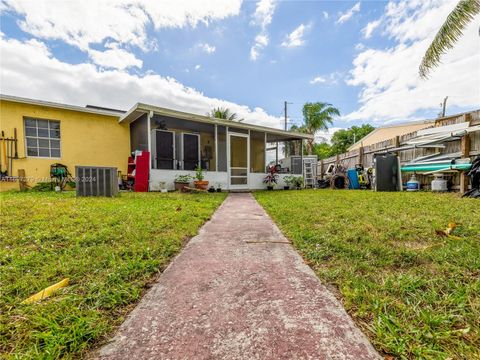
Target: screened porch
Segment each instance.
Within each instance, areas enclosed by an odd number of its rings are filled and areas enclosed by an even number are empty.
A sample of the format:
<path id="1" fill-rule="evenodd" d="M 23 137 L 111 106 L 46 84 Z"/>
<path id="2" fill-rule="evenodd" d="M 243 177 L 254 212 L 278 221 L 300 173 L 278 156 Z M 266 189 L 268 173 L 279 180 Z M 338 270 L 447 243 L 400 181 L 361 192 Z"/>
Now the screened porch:
<path id="1" fill-rule="evenodd" d="M 282 178 L 290 173 L 302 174 L 301 162 L 303 157 L 301 150 L 303 141 L 309 135 L 292 133 L 243 123 L 211 118 L 163 109 L 155 111 L 147 111 L 139 109 L 136 118 L 130 122 L 131 134 L 131 150 L 150 151 L 151 158 L 150 181 L 151 189 L 155 189 L 158 183 L 164 183 L 168 190 L 173 189 L 175 178 L 179 175 L 195 175 L 195 169 L 199 166 L 204 170 L 205 178 L 213 186 L 228 190 L 239 189 L 261 189 L 265 187 L 262 181 L 266 174 L 268 166 L 277 165 L 280 180 L 278 186 L 283 186 Z"/>

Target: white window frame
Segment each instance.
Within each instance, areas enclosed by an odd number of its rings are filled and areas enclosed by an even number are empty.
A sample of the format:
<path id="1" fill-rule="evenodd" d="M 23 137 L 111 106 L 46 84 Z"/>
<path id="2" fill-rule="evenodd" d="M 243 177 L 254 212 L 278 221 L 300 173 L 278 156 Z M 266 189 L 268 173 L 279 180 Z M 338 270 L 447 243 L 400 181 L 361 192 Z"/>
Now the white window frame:
<path id="1" fill-rule="evenodd" d="M 25 116 L 23 119 L 24 139 L 25 153 L 25 157 L 29 158 L 52 159 L 61 159 L 62 155 L 62 136 L 61 121 L 59 120 L 41 118 Z M 27 138 L 37 139 L 37 147 L 38 153 L 40 153 L 38 143 L 38 139 L 49 140 L 49 152 L 51 153 L 52 148 L 50 146 L 50 140 L 59 140 L 59 156 L 42 156 L 28 155 L 28 151 Z M 38 122 L 36 125 L 37 136 L 31 136 L 27 135 L 26 127 L 27 120 L 36 120 L 34 121 L 40 120 L 48 122 L 48 132 L 49 134 L 47 138 L 38 136 Z M 55 122 L 59 124 L 60 138 L 50 138 L 50 122 Z"/>

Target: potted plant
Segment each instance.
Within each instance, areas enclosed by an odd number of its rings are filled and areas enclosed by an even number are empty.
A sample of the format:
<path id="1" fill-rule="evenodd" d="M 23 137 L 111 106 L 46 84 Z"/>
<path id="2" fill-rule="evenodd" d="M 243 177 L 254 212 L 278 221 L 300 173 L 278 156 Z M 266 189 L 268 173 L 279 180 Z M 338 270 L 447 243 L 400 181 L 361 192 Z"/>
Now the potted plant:
<path id="1" fill-rule="evenodd" d="M 277 184 L 278 174 L 275 166 L 269 166 L 267 172 L 267 174 L 263 181 L 263 183 L 266 183 L 267 185 L 267 190 L 273 190 L 274 186 L 274 184 Z"/>
<path id="2" fill-rule="evenodd" d="M 192 176 L 188 175 L 176 175 L 174 182 L 175 190 L 183 191 L 184 187 L 186 187 L 189 185 L 192 178 Z"/>
<path id="3" fill-rule="evenodd" d="M 222 192 L 222 188 L 220 183 L 217 183 L 216 186 L 216 191 L 218 192 Z"/>
<path id="4" fill-rule="evenodd" d="M 197 165 L 196 170 L 195 168 L 196 173 L 196 177 L 195 175 L 196 181 L 195 180 L 194 183 L 196 189 L 205 190 L 207 190 L 209 182 L 205 180 L 204 181 L 204 176 L 203 171 L 200 165 Z"/>
<path id="5" fill-rule="evenodd" d="M 296 189 L 298 190 L 302 188 L 304 184 L 304 180 L 303 176 L 296 176 L 298 177 L 294 177 L 294 179 L 293 183 Z"/>
<path id="6" fill-rule="evenodd" d="M 292 185 L 294 184 L 295 180 L 295 176 L 291 175 L 288 175 L 283 178 L 285 179 L 283 179 L 286 185 L 284 186 L 284 190 L 289 190 Z"/>

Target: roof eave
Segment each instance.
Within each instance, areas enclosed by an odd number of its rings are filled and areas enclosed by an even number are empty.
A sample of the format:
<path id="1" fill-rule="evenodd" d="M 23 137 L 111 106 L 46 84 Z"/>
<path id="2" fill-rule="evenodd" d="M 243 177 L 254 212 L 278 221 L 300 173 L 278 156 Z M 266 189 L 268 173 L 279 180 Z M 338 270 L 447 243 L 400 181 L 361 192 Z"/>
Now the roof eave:
<path id="1" fill-rule="evenodd" d="M 239 122 L 233 122 L 229 120 L 218 119 L 200 115 L 178 111 L 141 103 L 137 103 L 123 116 L 119 120 L 120 123 L 130 123 L 136 120 L 143 113 L 148 113 L 151 111 L 158 114 L 197 122 L 235 127 L 244 129 L 255 130 L 272 134 L 302 139 L 314 139 L 313 135 L 295 132 L 286 131 L 268 127 Z M 135 115 L 136 112 L 139 115 Z"/>
<path id="2" fill-rule="evenodd" d="M 9 95 L 4 94 L 0 94 L 0 100 L 31 105 L 35 105 L 48 107 L 60 109 L 65 110 L 82 112 L 113 117 L 120 118 L 121 114 L 117 112 L 112 112 L 105 110 L 100 110 L 78 106 L 46 101 L 26 98 Z"/>

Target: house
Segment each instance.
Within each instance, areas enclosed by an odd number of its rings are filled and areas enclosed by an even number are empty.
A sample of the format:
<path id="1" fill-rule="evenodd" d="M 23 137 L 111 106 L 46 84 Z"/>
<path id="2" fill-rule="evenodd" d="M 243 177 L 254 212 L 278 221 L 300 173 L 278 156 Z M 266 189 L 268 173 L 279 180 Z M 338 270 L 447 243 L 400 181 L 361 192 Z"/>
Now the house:
<path id="1" fill-rule="evenodd" d="M 266 164 L 273 160 L 278 164 L 283 148 L 301 149 L 302 146 L 284 146 L 289 143 L 302 144 L 310 135 L 286 131 L 239 122 L 219 119 L 162 108 L 152 105 L 137 103 L 128 112 L 91 106 L 82 107 L 2 95 L 0 99 L 0 119 L 1 129 L 7 138 L 12 138 L 16 128 L 17 138 L 18 158 L 11 159 L 13 165 L 8 175 L 15 177 L 22 168 L 30 185 L 40 181 L 48 181 L 50 165 L 56 163 L 67 165 L 73 175 L 75 166 L 103 166 L 116 167 L 123 175 L 127 174 L 128 158 L 132 151 L 149 151 L 151 155 L 149 180 L 151 189 L 155 189 L 163 182 L 169 190 L 174 188 L 173 181 L 177 175 L 188 174 L 193 175 L 198 164 L 205 170 L 205 180 L 226 190 L 243 189 L 261 189 L 265 187 L 262 181 L 266 174 Z M 281 169 L 279 186 L 283 186 L 283 176 L 293 172 L 302 174 L 303 168 L 298 166 L 294 169 L 286 168 Z M 290 158 L 297 157 L 301 162 L 304 155 L 291 153 Z"/>
<path id="2" fill-rule="evenodd" d="M 379 127 L 374 130 L 358 141 L 350 146 L 347 150 L 350 151 L 354 150 L 371 145 L 400 136 L 404 135 L 433 126 L 435 124 L 435 120 L 423 120 L 421 121 L 409 122 L 397 124 L 390 125 Z"/>
<path id="3" fill-rule="evenodd" d="M 116 167 L 124 174 L 127 170 L 127 161 L 130 151 L 130 130 L 128 125 L 118 123 L 119 117 L 123 112 L 92 107 L 84 107 L 68 105 L 4 95 L 0 95 L 0 129 L 5 138 L 14 138 L 15 131 L 17 135 L 17 157 L 13 150 L 12 159 L 5 153 L 10 151 L 6 145 L 0 139 L 0 156 L 2 172 L 7 171 L 9 176 L 17 176 L 20 169 L 24 170 L 28 185 L 50 180 L 50 164 L 59 163 L 66 165 L 73 176 L 76 165 L 108 166 Z M 1 190 L 14 189 L 19 189 L 18 182 L 0 181 Z"/>

